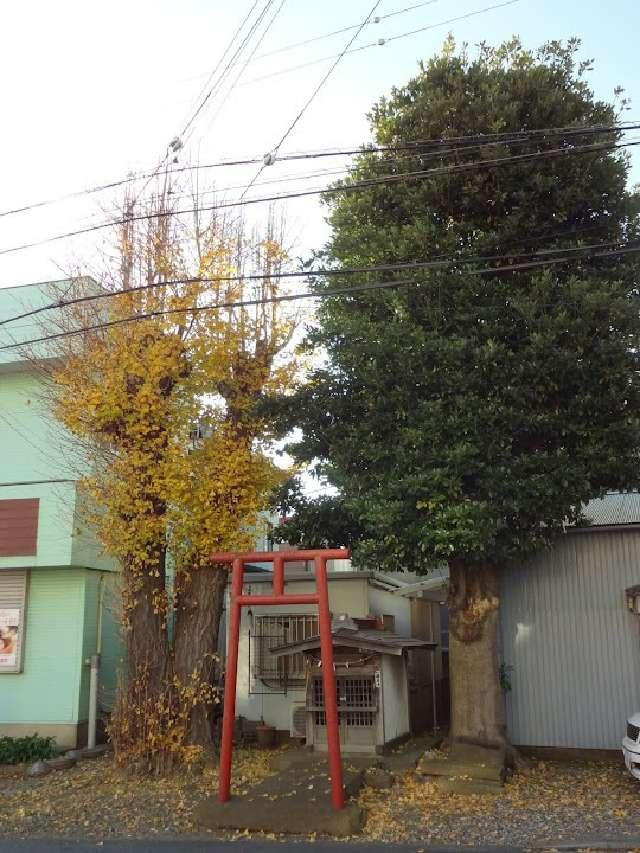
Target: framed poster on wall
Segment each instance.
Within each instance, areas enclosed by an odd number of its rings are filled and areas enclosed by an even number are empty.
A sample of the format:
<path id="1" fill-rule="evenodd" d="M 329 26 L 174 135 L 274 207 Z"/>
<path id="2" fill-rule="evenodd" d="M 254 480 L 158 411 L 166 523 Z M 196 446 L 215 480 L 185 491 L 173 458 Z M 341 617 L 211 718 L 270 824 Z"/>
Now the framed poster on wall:
<path id="1" fill-rule="evenodd" d="M 22 657 L 27 573 L 26 571 L 0 571 L 0 673 L 18 673 L 22 671 Z"/>
<path id="2" fill-rule="evenodd" d="M 21 629 L 21 611 L 17 608 L 4 608 L 0 607 L 0 667 L 7 668 L 15 668 L 18 663 L 18 653 L 19 637 Z"/>

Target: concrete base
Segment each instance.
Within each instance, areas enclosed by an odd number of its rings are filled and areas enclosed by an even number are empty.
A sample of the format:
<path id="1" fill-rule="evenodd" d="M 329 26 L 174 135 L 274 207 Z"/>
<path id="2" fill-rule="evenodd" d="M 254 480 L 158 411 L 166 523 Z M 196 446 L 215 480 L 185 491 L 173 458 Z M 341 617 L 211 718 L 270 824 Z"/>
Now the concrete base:
<path id="1" fill-rule="evenodd" d="M 445 756 L 435 758 L 427 757 L 420 764 L 418 769 L 420 774 L 443 790 L 456 793 L 497 793 L 501 789 L 505 774 L 505 751 L 498 749 L 490 749 L 456 742 Z"/>
<path id="2" fill-rule="evenodd" d="M 379 768 L 390 771 L 393 775 L 400 775 L 416 766 L 426 750 L 436 748 L 441 742 L 441 736 L 430 734 L 424 734 L 405 741 L 393 751 L 387 751 L 381 754 L 367 753 L 342 753 L 343 767 L 347 769 L 358 769 Z M 319 752 L 309 748 L 285 750 L 275 756 L 273 764 L 274 769 L 278 771 L 288 770 L 292 768 L 323 768 L 326 774 L 326 752 Z"/>
<path id="3" fill-rule="evenodd" d="M 308 835 L 312 833 L 344 837 L 352 835 L 360 831 L 362 824 L 362 811 L 356 804 L 348 803 L 343 810 L 333 810 L 330 801 L 330 789 L 326 773 L 316 768 L 292 768 L 262 781 L 240 796 L 234 797 L 227 803 L 220 803 L 214 796 L 200 803 L 195 812 L 195 820 L 198 825 L 211 829 L 230 829 L 283 834 Z M 363 772 L 347 770 L 344 774 L 345 799 L 353 796 L 363 784 Z"/>
<path id="4" fill-rule="evenodd" d="M 36 734 L 42 737 L 55 737 L 57 747 L 62 750 L 66 750 L 86 745 L 86 739 L 87 723 L 4 723 L 0 723 L 0 736 L 19 738 Z"/>
<path id="5" fill-rule="evenodd" d="M 577 748 L 544 746 L 516 745 L 517 750 L 523 755 L 538 760 L 549 761 L 586 762 L 614 760 L 623 763 L 622 749 Z"/>
<path id="6" fill-rule="evenodd" d="M 305 749 L 288 749 L 274 755 L 272 766 L 275 771 L 280 772 L 300 769 L 322 773 L 326 777 L 328 773 L 327 764 L 327 754 Z M 342 761 L 343 771 L 345 775 L 348 770 L 365 770 L 374 766 L 383 766 L 379 756 L 364 754 L 342 754 Z"/>
<path id="7" fill-rule="evenodd" d="M 437 748 L 442 743 L 442 736 L 434 734 L 422 734 L 412 738 L 397 749 L 382 756 L 381 766 L 387 769 L 394 774 L 401 774 L 416 767 L 423 755 L 425 751 Z"/>

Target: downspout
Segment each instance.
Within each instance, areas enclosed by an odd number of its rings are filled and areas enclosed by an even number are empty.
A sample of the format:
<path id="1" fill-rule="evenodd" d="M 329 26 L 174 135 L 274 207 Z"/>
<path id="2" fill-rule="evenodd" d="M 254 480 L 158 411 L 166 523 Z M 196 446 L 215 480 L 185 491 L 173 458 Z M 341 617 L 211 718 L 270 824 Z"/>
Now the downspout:
<path id="1" fill-rule="evenodd" d="M 438 732 L 437 717 L 437 708 L 436 689 L 435 668 L 436 648 L 434 647 L 431 651 L 431 665 L 432 687 L 433 726 L 434 733 Z M 431 641 L 436 643 L 436 639 L 434 629 L 434 608 L 432 604 L 429 609 L 429 614 Z M 439 619 L 437 624 L 440 624 Z"/>
<path id="2" fill-rule="evenodd" d="M 98 705 L 98 681 L 102 640 L 103 603 L 104 595 L 104 573 L 101 571 L 99 579 L 98 600 L 96 622 L 96 653 L 90 657 L 89 713 L 88 714 L 88 735 L 87 748 L 94 749 L 96 745 L 97 715 Z"/>
<path id="3" fill-rule="evenodd" d="M 432 686 L 433 721 L 433 729 L 434 733 L 438 731 L 437 718 L 437 705 L 436 696 L 435 673 L 435 658 L 436 650 L 432 648 L 431 655 L 431 664 Z"/>

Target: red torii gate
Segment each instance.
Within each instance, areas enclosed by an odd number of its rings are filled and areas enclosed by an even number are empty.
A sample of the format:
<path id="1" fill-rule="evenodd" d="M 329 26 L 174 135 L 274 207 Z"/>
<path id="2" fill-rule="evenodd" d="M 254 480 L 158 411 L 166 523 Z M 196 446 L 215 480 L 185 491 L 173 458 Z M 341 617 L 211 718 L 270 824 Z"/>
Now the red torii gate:
<path id="1" fill-rule="evenodd" d="M 218 800 L 226 803 L 230 798 L 231 774 L 241 612 L 242 606 L 261 605 L 317 604 L 318 608 L 327 744 L 332 806 L 337 810 L 344 808 L 344 796 L 339 736 L 338 715 L 327 579 L 327 560 L 332 559 L 345 559 L 350 557 L 350 551 L 345 549 L 327 549 L 274 552 L 217 553 L 211 555 L 214 563 L 232 563 L 232 571 L 229 616 L 229 637 L 225 676 L 222 739 L 220 755 Z M 284 593 L 284 567 L 286 562 L 314 560 L 316 590 L 314 594 L 289 595 Z M 273 562 L 273 582 L 271 595 L 243 595 L 244 563 Z"/>

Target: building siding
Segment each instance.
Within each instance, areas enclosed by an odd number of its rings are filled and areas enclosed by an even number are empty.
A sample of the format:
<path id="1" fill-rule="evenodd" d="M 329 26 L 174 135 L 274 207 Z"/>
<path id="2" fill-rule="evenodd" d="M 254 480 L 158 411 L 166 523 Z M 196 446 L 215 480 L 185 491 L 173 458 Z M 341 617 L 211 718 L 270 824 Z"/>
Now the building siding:
<path id="1" fill-rule="evenodd" d="M 640 709 L 640 618 L 626 610 L 624 588 L 640 582 L 640 530 L 630 530 L 571 532 L 531 561 L 504 572 L 502 587 L 501 622 L 502 660 L 511 667 L 512 690 L 505 695 L 508 735 L 515 744 L 535 746 L 618 749 L 628 715 Z"/>
<path id="2" fill-rule="evenodd" d="M 78 724 L 87 718 L 89 675 L 85 660 L 96 651 L 97 639 L 99 569 L 116 573 L 117 563 L 106 558 L 95 536 L 86 526 L 87 515 L 77 481 L 90 470 L 81 446 L 53 416 L 42 374 L 17 348 L 0 354 L 0 501 L 6 510 L 38 502 L 37 532 L 32 524 L 30 532 L 23 524 L 19 545 L 13 518 L 9 529 L 14 541 L 0 551 L 0 572 L 26 568 L 29 574 L 24 635 L 23 673 L 0 673 L 0 733 L 12 735 L 31 734 L 35 731 L 56 737 L 60 745 L 76 745 Z M 42 306 L 69 289 L 70 281 L 0 289 L 0 319 L 5 320 L 32 307 Z M 102 643 L 107 652 L 101 679 L 110 698 L 114 695 L 116 677 L 113 662 L 121 654 L 117 622 L 112 610 L 102 621 Z M 5 336 L 31 337 L 25 320 L 3 326 Z M 42 348 L 40 356 L 53 355 Z M 88 288 L 97 286 L 88 280 Z"/>
<path id="3" fill-rule="evenodd" d="M 31 570 L 28 583 L 24 640 L 24 665 L 22 673 L 0 675 L 0 731 L 4 724 L 18 723 L 33 727 L 36 732 L 40 724 L 73 724 L 77 722 L 82 662 L 82 640 L 84 609 L 84 574 L 81 570 L 65 569 Z"/>
<path id="4" fill-rule="evenodd" d="M 70 566 L 75 500 L 75 486 L 69 464 L 65 463 L 61 431 L 47 411 L 42 396 L 42 383 L 38 376 L 27 368 L 9 373 L 0 372 L 0 446 L 3 452 L 0 467 L 0 500 L 7 501 L 38 499 L 39 505 L 36 550 L 28 555 L 21 556 L 14 554 L 0 556 L 0 568 L 29 568 L 41 566 Z"/>

